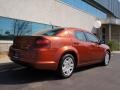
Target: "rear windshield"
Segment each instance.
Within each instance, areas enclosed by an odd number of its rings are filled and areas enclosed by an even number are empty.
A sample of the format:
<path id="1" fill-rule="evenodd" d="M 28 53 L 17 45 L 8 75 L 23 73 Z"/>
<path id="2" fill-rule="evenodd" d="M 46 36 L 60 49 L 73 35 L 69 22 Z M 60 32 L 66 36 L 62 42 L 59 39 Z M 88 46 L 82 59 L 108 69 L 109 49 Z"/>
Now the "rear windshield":
<path id="1" fill-rule="evenodd" d="M 54 36 L 58 34 L 63 30 L 65 29 L 62 28 L 56 28 L 58 29 L 46 30 L 48 31 L 39 32 L 33 35 L 36 36 L 42 35 L 49 36 Z"/>

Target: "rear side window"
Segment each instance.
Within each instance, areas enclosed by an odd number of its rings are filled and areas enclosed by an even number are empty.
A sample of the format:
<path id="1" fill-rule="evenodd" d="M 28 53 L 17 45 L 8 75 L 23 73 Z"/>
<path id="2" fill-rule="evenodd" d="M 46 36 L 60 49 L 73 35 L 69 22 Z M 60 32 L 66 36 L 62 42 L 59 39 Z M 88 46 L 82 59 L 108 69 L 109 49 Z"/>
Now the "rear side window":
<path id="1" fill-rule="evenodd" d="M 96 39 L 98 38 L 93 35 L 94 34 L 87 33 L 85 33 L 86 36 L 88 41 L 91 42 L 98 42 L 100 40 Z"/>
<path id="2" fill-rule="evenodd" d="M 43 35 L 50 36 L 54 36 L 58 34 L 65 29 L 61 28 L 58 28 L 60 29 L 56 29 L 48 31 L 42 34 Z"/>
<path id="3" fill-rule="evenodd" d="M 49 36 L 55 36 L 62 32 L 64 29 L 65 28 L 57 28 L 55 29 L 54 29 L 43 31 L 38 32 L 33 35 L 34 36 L 38 36 L 42 35 Z"/>
<path id="4" fill-rule="evenodd" d="M 85 41 L 86 41 L 86 40 L 85 36 L 83 32 L 77 31 L 76 33 L 75 31 L 75 36 L 78 40 Z"/>

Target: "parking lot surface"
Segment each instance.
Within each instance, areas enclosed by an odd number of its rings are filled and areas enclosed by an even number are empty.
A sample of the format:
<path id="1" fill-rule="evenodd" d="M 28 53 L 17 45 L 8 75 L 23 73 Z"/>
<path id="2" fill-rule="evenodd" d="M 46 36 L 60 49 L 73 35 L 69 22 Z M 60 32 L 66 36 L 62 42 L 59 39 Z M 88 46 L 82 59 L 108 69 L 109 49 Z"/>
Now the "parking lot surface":
<path id="1" fill-rule="evenodd" d="M 92 65 L 90 66 L 82 67 L 75 71 L 75 72 L 70 78 L 66 79 L 62 79 L 58 78 L 55 72 L 49 71 L 43 71 L 26 68 L 18 65 L 11 62 L 5 63 L 1 63 L 0 66 L 0 90 L 120 90 L 120 53 L 115 53 L 117 54 L 112 54 L 111 62 L 110 62 L 109 66 Z"/>

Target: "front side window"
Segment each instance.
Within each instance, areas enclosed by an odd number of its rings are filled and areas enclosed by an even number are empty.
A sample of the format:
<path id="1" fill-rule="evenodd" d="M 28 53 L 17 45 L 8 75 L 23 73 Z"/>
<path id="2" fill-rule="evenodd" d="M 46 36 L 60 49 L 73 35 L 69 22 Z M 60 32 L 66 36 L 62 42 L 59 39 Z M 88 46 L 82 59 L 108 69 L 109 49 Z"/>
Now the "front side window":
<path id="1" fill-rule="evenodd" d="M 86 36 L 88 41 L 91 42 L 98 42 L 99 40 L 93 35 L 89 33 L 85 33 Z"/>
<path id="2" fill-rule="evenodd" d="M 82 41 L 86 41 L 86 40 L 85 36 L 83 32 L 78 31 L 76 32 L 75 33 L 75 37 L 80 40 Z"/>

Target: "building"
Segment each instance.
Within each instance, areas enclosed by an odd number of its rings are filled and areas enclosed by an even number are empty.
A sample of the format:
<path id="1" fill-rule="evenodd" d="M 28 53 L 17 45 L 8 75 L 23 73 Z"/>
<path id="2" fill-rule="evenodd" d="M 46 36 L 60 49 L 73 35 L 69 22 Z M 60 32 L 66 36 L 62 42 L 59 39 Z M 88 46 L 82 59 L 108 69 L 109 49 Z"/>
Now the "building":
<path id="1" fill-rule="evenodd" d="M 97 36 L 106 41 L 111 40 L 113 39 L 120 42 L 120 32 L 119 30 L 120 26 L 119 27 L 120 22 L 119 17 L 120 19 L 120 4 L 119 0 L 0 0 L 0 37 L 1 41 L 3 38 L 4 40 L 13 39 L 11 38 L 15 35 L 23 34 L 21 35 L 30 35 L 39 31 L 40 30 L 44 30 L 59 27 L 73 27 L 80 28 L 93 32 L 94 32 L 99 35 Z M 97 30 L 94 26 L 97 20 L 102 22 L 102 27 L 98 29 Z M 18 32 L 21 28 L 22 32 Z"/>
<path id="2" fill-rule="evenodd" d="M 98 34 L 99 32 L 101 37 L 104 41 L 108 42 L 106 41 L 111 41 L 111 40 L 115 42 L 117 47 L 115 48 L 119 50 L 120 50 L 120 0 L 83 0 L 86 2 L 100 10 L 104 12 L 105 14 L 106 12 L 107 18 L 102 20 L 101 19 L 102 25 L 103 26 L 99 29 Z"/>

